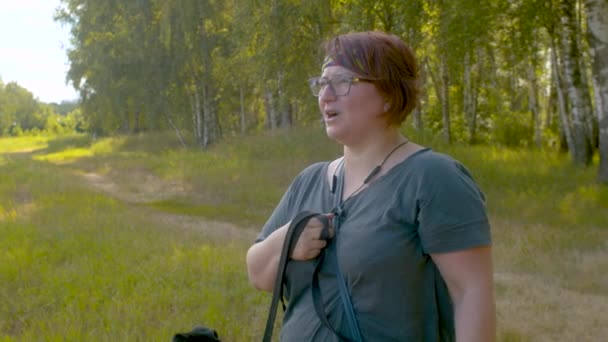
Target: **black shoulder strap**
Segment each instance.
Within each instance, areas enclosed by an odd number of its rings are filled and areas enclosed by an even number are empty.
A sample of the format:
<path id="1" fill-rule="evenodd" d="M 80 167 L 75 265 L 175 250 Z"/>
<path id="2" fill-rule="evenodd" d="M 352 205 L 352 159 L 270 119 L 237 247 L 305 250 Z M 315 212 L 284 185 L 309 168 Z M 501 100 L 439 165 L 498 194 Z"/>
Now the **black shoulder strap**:
<path id="1" fill-rule="evenodd" d="M 321 251 L 313 272 L 311 286 L 314 308 L 320 320 L 324 326 L 338 336 L 341 341 L 356 342 L 362 341 L 362 338 L 352 303 L 345 280 L 340 269 L 337 257 L 337 239 L 340 234 L 340 230 L 341 222 L 344 218 L 342 195 L 343 189 L 343 179 L 344 169 L 342 163 L 338 165 L 338 171 L 334 177 L 332 190 L 334 190 L 334 208 L 332 211 L 334 214 L 333 224 L 334 232 L 334 238 L 329 243 L 327 247 Z M 324 309 L 324 302 L 319 283 L 319 272 L 324 260 L 328 260 L 328 265 L 333 271 L 335 275 L 339 289 L 341 300 L 350 332 L 351 337 L 347 337 L 341 334 L 329 324 L 327 313 Z"/>
<path id="2" fill-rule="evenodd" d="M 303 211 L 297 215 L 292 221 L 287 231 L 280 256 L 271 304 L 265 330 L 263 342 L 270 342 L 272 335 L 277 312 L 277 308 L 279 300 L 283 301 L 283 287 L 286 265 L 298 239 L 303 229 L 311 218 L 318 216 L 321 218 L 325 218 L 325 216 L 318 213 L 314 213 L 309 211 Z"/>

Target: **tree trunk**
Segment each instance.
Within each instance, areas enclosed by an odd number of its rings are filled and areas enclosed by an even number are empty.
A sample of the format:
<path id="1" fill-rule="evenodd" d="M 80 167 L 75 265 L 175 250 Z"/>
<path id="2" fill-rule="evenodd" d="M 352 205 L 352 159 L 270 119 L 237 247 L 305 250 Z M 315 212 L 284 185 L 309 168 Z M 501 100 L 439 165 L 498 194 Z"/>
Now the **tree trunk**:
<path id="1" fill-rule="evenodd" d="M 562 15 L 561 19 L 562 27 L 561 37 L 562 59 L 570 106 L 572 117 L 573 144 L 574 156 L 573 160 L 576 164 L 587 165 L 591 162 L 591 149 L 589 137 L 585 122 L 584 86 L 582 80 L 580 66 L 580 48 L 577 43 L 575 35 L 576 29 L 576 21 L 574 8 L 574 4 L 569 0 L 562 0 L 561 6 L 562 10 Z"/>
<path id="2" fill-rule="evenodd" d="M 281 70 L 278 74 L 278 99 L 280 115 L 280 121 L 279 123 L 281 127 L 287 127 L 291 126 L 292 122 L 292 115 L 288 97 L 287 96 L 284 91 L 284 74 Z"/>
<path id="3" fill-rule="evenodd" d="M 598 147 L 598 127 L 597 118 L 594 114 L 590 91 L 592 84 L 589 80 L 588 73 L 590 70 L 585 52 L 589 51 L 583 43 L 583 10 L 584 12 L 583 0 L 577 1 L 577 10 L 575 32 L 578 47 L 581 51 L 579 61 L 579 68 L 581 71 L 581 82 L 584 88 L 583 94 L 584 114 L 584 120 L 586 129 L 588 136 L 590 148 L 590 154 L 593 155 L 593 151 Z"/>
<path id="4" fill-rule="evenodd" d="M 603 103 L 602 94 L 603 88 L 600 84 L 600 75 L 594 73 L 592 76 L 592 84 L 593 90 L 594 100 L 592 105 L 593 107 L 592 111 L 593 115 L 592 119 L 594 132 L 593 130 L 592 135 L 594 139 L 592 143 L 593 148 L 599 148 L 599 138 L 600 133 L 599 128 L 599 122 L 603 115 Z"/>
<path id="5" fill-rule="evenodd" d="M 468 143 L 471 144 L 476 144 L 477 103 L 477 92 L 478 80 L 474 81 L 474 75 L 480 76 L 479 75 L 478 69 L 471 60 L 469 52 L 466 52 L 464 59 L 464 73 L 463 106 L 465 118 L 465 121 L 467 125 Z M 478 63 L 481 61 L 478 58 Z"/>
<path id="6" fill-rule="evenodd" d="M 292 108 L 287 98 L 284 96 L 281 100 L 282 105 L 281 106 L 281 118 L 280 123 L 281 127 L 290 127 L 292 124 Z"/>
<path id="7" fill-rule="evenodd" d="M 519 112 L 523 111 L 522 106 L 523 108 L 521 97 L 517 85 L 520 78 L 520 72 L 519 68 L 511 67 L 509 73 L 508 93 L 509 105 L 509 110 L 512 112 Z M 518 64 L 515 56 L 513 52 L 510 52 L 507 57 L 509 61 L 509 65 L 514 66 Z"/>
<path id="8" fill-rule="evenodd" d="M 469 51 L 467 51 L 464 56 L 463 67 L 463 107 L 464 121 L 469 129 L 470 126 L 471 108 L 471 91 L 472 87 L 471 82 L 471 60 Z M 467 128 L 468 140 L 470 144 L 473 138 L 470 134 L 470 132 Z"/>
<path id="9" fill-rule="evenodd" d="M 541 128 L 540 111 L 538 103 L 538 90 L 536 74 L 536 63 L 535 58 L 536 57 L 532 56 L 528 65 L 529 97 L 529 109 L 532 115 L 532 118 L 534 130 L 534 142 L 537 148 L 540 148 L 542 144 L 541 137 Z"/>
<path id="10" fill-rule="evenodd" d="M 426 106 L 428 102 L 428 94 L 426 88 L 426 77 L 427 77 L 426 73 L 427 65 L 423 64 L 420 68 L 420 74 L 419 76 L 421 84 L 420 85 L 420 96 L 419 101 L 413 112 L 413 125 L 416 130 L 420 133 L 424 133 L 424 125 L 422 117 L 422 113 L 426 108 L 423 109 L 423 106 Z"/>
<path id="11" fill-rule="evenodd" d="M 598 176 L 599 181 L 603 183 L 608 183 L 608 1 L 604 0 L 585 0 L 590 47 L 593 59 L 593 71 L 597 78 L 597 86 L 595 89 L 597 101 L 596 105 L 601 106 L 598 112 L 599 134 L 599 146 L 600 160 Z"/>
<path id="12" fill-rule="evenodd" d="M 206 25 L 202 21 L 199 25 L 200 32 L 198 33 L 199 41 L 199 53 L 202 69 L 199 86 L 201 91 L 202 99 L 202 124 L 203 126 L 201 146 L 206 148 L 217 141 L 219 137 L 219 120 L 217 113 L 215 102 L 215 90 L 213 72 L 213 61 L 212 56 L 213 50 L 216 45 L 216 37 L 212 34 L 208 33 Z M 204 19 L 203 7 L 198 7 L 200 13 L 200 17 Z"/>
<path id="13" fill-rule="evenodd" d="M 196 143 L 200 146 L 204 146 L 203 143 L 203 114 L 201 110 L 200 97 L 198 91 L 198 87 L 194 86 L 191 104 L 193 114 L 194 134 Z"/>
<path id="14" fill-rule="evenodd" d="M 439 57 L 441 58 L 440 64 L 441 63 L 440 69 L 441 79 L 441 103 L 443 126 L 443 138 L 446 143 L 451 143 L 451 136 L 449 104 L 449 84 L 450 82 L 447 61 L 447 58 L 443 54 Z"/>
<path id="15" fill-rule="evenodd" d="M 137 134 L 141 132 L 142 131 L 141 127 L 141 123 L 142 111 L 143 110 L 139 109 L 135 111 L 134 120 L 134 124 L 133 133 Z"/>
<path id="16" fill-rule="evenodd" d="M 549 88 L 549 94 L 547 100 L 546 109 L 546 113 L 544 125 L 546 127 L 550 127 L 552 126 L 555 113 L 558 111 L 557 98 L 556 81 L 553 70 L 551 70 Z"/>
<path id="17" fill-rule="evenodd" d="M 552 39 L 551 59 L 553 78 L 556 84 L 555 84 L 558 100 L 558 109 L 561 125 L 560 125 L 562 134 L 565 136 L 565 140 L 569 151 L 573 159 L 575 158 L 574 149 L 573 147 L 574 143 L 571 129 L 571 125 L 566 100 L 566 96 L 562 86 L 563 82 L 559 72 L 560 68 L 559 67 L 556 49 L 556 45 Z"/>
<path id="18" fill-rule="evenodd" d="M 277 128 L 277 123 L 276 116 L 277 118 L 275 107 L 275 102 L 272 90 L 268 89 L 265 93 L 264 102 L 265 100 L 266 118 L 266 128 L 273 130 Z"/>
<path id="19" fill-rule="evenodd" d="M 487 56 L 488 64 L 488 73 L 486 77 L 489 82 L 489 87 L 485 87 L 489 100 L 492 105 L 488 110 L 498 113 L 502 111 L 504 101 L 503 100 L 503 92 L 499 90 L 501 89 L 498 80 L 500 79 L 499 74 L 498 67 L 497 63 L 494 49 L 486 47 L 484 50 Z"/>
<path id="20" fill-rule="evenodd" d="M 212 126 L 214 121 L 212 114 L 211 101 L 208 86 L 203 84 L 202 88 L 203 102 L 203 122 L 202 143 L 202 147 L 207 148 L 213 141 L 213 131 Z"/>
<path id="21" fill-rule="evenodd" d="M 187 146 L 179 128 L 174 124 L 171 113 L 165 112 L 164 115 L 170 126 L 175 130 L 176 134 L 181 146 L 184 148 L 188 147 Z"/>
<path id="22" fill-rule="evenodd" d="M 246 131 L 246 119 L 245 114 L 244 93 L 244 88 L 242 84 L 239 86 L 239 90 L 240 112 L 240 131 L 241 135 L 244 135 Z"/>

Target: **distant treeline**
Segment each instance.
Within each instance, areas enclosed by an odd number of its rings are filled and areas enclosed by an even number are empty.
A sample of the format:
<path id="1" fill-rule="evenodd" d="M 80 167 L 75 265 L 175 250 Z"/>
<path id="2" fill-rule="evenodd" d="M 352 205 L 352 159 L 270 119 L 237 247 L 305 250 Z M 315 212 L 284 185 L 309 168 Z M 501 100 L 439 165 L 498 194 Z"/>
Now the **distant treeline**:
<path id="1" fill-rule="evenodd" d="M 44 133 L 57 134 L 79 132 L 83 132 L 87 130 L 86 124 L 81 112 L 77 101 L 63 101 L 59 104 L 55 103 L 44 103 L 34 98 L 32 93 L 15 82 L 11 82 L 4 84 L 0 78 L 0 136 L 19 136 L 23 134 L 33 134 Z"/>
<path id="2" fill-rule="evenodd" d="M 421 101 L 411 121 L 417 129 L 442 134 L 445 140 L 523 146 L 554 146 L 570 152 L 574 161 L 582 165 L 590 164 L 594 152 L 602 145 L 602 165 L 608 177 L 608 75 L 608 53 L 593 53 L 608 49 L 606 41 L 600 38 L 608 36 L 608 6 L 605 1 L 581 0 L 471 0 L 449 1 L 415 0 L 321 0 L 301 1 L 279 0 L 266 1 L 154 0 L 119 1 L 63 0 L 55 19 L 71 26 L 73 48 L 69 51 L 70 67 L 68 77 L 80 91 L 83 113 L 91 129 L 99 134 L 119 132 L 130 133 L 171 128 L 180 136 L 185 131 L 192 132 L 198 144 L 207 146 L 226 134 L 309 123 L 318 119 L 318 109 L 305 84 L 308 78 L 319 74 L 323 57 L 319 48 L 321 42 L 338 33 L 366 30 L 384 30 L 400 36 L 412 46 L 419 58 L 423 92 Z"/>

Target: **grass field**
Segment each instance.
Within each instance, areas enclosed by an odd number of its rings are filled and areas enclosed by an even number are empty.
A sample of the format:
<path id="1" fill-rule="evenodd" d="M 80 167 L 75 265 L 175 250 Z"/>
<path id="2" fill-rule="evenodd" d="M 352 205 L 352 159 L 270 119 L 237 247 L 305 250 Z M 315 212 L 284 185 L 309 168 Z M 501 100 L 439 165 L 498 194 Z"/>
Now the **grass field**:
<path id="1" fill-rule="evenodd" d="M 254 291 L 247 282 L 244 260 L 248 246 L 293 177 L 307 164 L 336 157 L 341 151 L 317 129 L 306 129 L 227 139 L 209 150 L 182 149 L 172 134 L 93 139 L 84 135 L 73 136 L 0 139 L 0 341 L 169 341 L 175 332 L 189 330 L 198 323 L 216 328 L 225 341 L 259 341 L 264 327 L 270 296 Z M 608 333 L 608 188 L 595 184 L 595 170 L 571 167 L 567 157 L 551 152 L 512 150 L 483 146 L 446 146 L 428 139 L 418 138 L 438 151 L 449 153 L 465 163 L 487 195 L 493 230 L 496 288 L 500 341 L 601 341 Z"/>

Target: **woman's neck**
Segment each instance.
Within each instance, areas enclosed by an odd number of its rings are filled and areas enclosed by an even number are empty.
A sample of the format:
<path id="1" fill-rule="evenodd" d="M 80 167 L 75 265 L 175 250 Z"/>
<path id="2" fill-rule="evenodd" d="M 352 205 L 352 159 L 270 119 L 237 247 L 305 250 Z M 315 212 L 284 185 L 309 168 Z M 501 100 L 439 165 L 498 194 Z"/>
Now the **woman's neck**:
<path id="1" fill-rule="evenodd" d="M 355 145 L 344 146 L 344 162 L 348 169 L 356 173 L 359 169 L 363 172 L 367 172 L 381 163 L 388 154 L 396 147 L 407 140 L 396 130 L 393 134 L 386 134 L 380 137 L 375 137 L 371 139 L 367 139 Z"/>
<path id="2" fill-rule="evenodd" d="M 339 166 L 344 168 L 343 189 L 342 195 L 344 199 L 349 198 L 363 189 L 376 179 L 384 174 L 398 162 L 402 153 L 403 148 L 409 141 L 395 130 L 395 134 L 385 134 L 380 138 L 370 140 L 366 143 L 355 146 L 347 145 L 344 148 L 344 158 L 338 165 L 334 165 L 334 175 Z M 370 144 L 369 141 L 374 142 Z"/>

